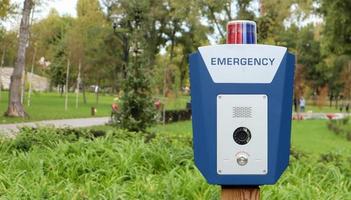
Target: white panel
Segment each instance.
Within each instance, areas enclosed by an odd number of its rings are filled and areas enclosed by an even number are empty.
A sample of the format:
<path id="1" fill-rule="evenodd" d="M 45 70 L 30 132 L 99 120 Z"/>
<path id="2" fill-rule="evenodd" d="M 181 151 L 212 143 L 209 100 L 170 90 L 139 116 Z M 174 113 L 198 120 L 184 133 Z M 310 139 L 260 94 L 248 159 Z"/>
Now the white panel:
<path id="1" fill-rule="evenodd" d="M 215 83 L 271 83 L 287 50 L 285 47 L 265 45 L 241 44 L 225 44 L 223 45 L 218 45 L 199 47 L 199 51 L 212 78 Z"/>
<path id="2" fill-rule="evenodd" d="M 256 94 L 254 95 L 218 95 L 217 98 L 217 173 L 222 175 L 239 174 L 253 174 L 262 175 L 267 173 L 267 155 L 268 151 L 267 147 L 268 133 L 268 97 L 265 95 Z M 239 145 L 234 141 L 233 136 L 234 131 L 240 127 L 245 127 L 249 129 L 251 133 L 251 139 L 246 145 Z M 247 165 L 238 165 L 237 158 L 243 155 L 248 159 Z"/>

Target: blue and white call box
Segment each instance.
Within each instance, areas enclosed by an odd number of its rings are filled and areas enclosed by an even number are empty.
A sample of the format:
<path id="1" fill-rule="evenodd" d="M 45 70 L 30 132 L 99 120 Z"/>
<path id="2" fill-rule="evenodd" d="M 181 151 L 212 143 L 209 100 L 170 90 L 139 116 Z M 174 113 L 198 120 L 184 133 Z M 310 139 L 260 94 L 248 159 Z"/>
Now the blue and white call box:
<path id="1" fill-rule="evenodd" d="M 274 184 L 288 166 L 290 150 L 291 123 L 294 70 L 294 56 L 288 52 L 286 47 L 254 44 L 225 44 L 200 47 L 197 52 L 190 56 L 190 72 L 192 107 L 193 138 L 194 146 L 195 164 L 209 183 L 221 185 L 253 185 Z"/>

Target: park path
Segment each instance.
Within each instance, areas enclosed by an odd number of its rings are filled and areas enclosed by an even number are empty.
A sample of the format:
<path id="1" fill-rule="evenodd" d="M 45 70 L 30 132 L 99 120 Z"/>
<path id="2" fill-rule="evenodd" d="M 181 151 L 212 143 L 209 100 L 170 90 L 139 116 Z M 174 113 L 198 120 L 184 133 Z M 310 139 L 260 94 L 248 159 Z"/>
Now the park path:
<path id="1" fill-rule="evenodd" d="M 307 112 L 303 113 L 293 113 L 292 118 L 295 119 L 301 119 L 305 120 L 314 119 L 324 119 L 328 120 L 332 119 L 336 120 L 345 118 L 346 117 L 351 116 L 351 113 L 320 113 Z"/>
<path id="2" fill-rule="evenodd" d="M 10 124 L 0 124 L 0 134 L 11 136 L 13 136 L 17 133 L 18 133 L 20 128 L 23 127 L 29 127 L 48 126 L 52 126 L 58 128 L 70 127 L 75 128 L 77 128 L 95 126 L 107 124 L 110 119 L 109 117 L 98 117 L 96 118 L 88 118 L 68 119 L 52 120 L 48 120 L 33 122 L 20 123 Z"/>

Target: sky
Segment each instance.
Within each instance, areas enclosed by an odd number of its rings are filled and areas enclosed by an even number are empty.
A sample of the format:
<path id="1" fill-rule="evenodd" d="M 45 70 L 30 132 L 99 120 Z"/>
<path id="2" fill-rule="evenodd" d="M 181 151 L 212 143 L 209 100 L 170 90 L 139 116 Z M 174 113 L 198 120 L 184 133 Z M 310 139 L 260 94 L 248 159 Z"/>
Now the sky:
<path id="1" fill-rule="evenodd" d="M 48 14 L 51 9 L 51 8 L 55 8 L 61 15 L 67 14 L 72 16 L 76 16 L 76 8 L 77 0 L 48 0 L 47 6 L 39 9 L 44 10 L 39 14 L 42 15 L 44 17 Z"/>

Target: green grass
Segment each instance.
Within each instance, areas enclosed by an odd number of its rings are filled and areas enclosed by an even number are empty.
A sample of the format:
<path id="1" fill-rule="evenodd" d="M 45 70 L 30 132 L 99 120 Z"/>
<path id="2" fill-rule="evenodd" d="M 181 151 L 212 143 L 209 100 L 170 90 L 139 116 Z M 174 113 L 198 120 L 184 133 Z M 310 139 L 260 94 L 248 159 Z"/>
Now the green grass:
<path id="1" fill-rule="evenodd" d="M 75 136 L 76 132 L 65 136 L 61 132 L 59 137 L 54 129 L 42 129 L 36 132 L 26 128 L 14 141 L 5 140 L 0 143 L 0 196 L 5 199 L 141 199 L 214 199 L 218 194 L 218 188 L 207 185 L 193 164 L 191 143 L 163 138 L 157 138 L 146 144 L 143 137 L 137 134 L 131 134 L 121 131 L 109 131 L 106 137 L 98 138 L 93 140 L 82 137 L 78 140 Z"/>
<path id="2" fill-rule="evenodd" d="M 167 98 L 165 101 L 165 109 L 168 110 L 174 110 L 185 109 L 186 107 L 187 102 L 191 101 L 190 100 L 190 96 L 177 96 L 179 97 Z"/>
<path id="3" fill-rule="evenodd" d="M 9 123 L 13 123 L 35 121 L 54 119 L 58 119 L 81 118 L 91 117 L 91 107 L 96 107 L 97 111 L 96 116 L 99 117 L 106 116 L 110 116 L 111 110 L 111 105 L 115 96 L 109 95 L 99 95 L 99 103 L 100 104 L 96 105 L 96 98 L 94 93 L 87 93 L 87 104 L 84 104 L 82 94 L 80 94 L 79 103 L 78 109 L 76 106 L 76 95 L 72 93 L 69 94 L 68 109 L 69 110 L 65 111 L 65 96 L 61 96 L 57 93 L 33 93 L 30 107 L 27 106 L 27 98 L 24 102 L 26 112 L 29 114 L 29 118 L 21 119 L 23 118 L 12 118 L 4 117 L 3 114 L 7 109 L 8 99 L 8 91 L 2 91 L 2 97 L 0 101 L 0 124 Z M 181 96 L 177 98 L 170 98 L 166 100 L 166 109 L 170 110 L 179 109 L 183 109 L 186 107 L 186 103 L 190 97 L 186 96 Z"/>
<path id="4" fill-rule="evenodd" d="M 194 165 L 191 138 L 191 122 L 181 122 L 163 126 L 161 125 L 150 129 L 157 133 L 157 137 L 147 142 L 142 134 L 130 133 L 108 127 L 94 127 L 106 132 L 105 136 L 94 139 L 86 128 L 78 130 L 43 128 L 35 130 L 29 128 L 22 130 L 21 134 L 13 140 L 5 139 L 0 140 L 0 195 L 2 199 L 147 199 L 183 200 L 194 199 L 204 200 L 211 199 L 219 199 L 220 187 L 207 184 L 202 176 Z M 291 157 L 290 165 L 276 185 L 261 187 L 262 199 L 272 200 L 289 199 L 351 199 L 351 155 L 345 152 L 327 153 L 339 144 L 335 143 L 334 147 L 323 148 L 310 147 L 316 152 L 312 154 L 302 153 Z M 300 142 L 296 137 L 304 137 L 301 133 L 302 127 L 307 127 L 307 130 L 319 131 L 326 128 L 324 121 L 307 121 L 305 122 L 294 122 L 293 135 L 296 135 L 293 144 Z M 324 137 L 319 138 L 317 133 L 314 142 L 318 143 L 322 140 L 334 140 L 335 138 Z M 306 141 L 300 148 L 305 150 L 308 145 Z"/>
<path id="5" fill-rule="evenodd" d="M 105 132 L 104 136 L 96 138 L 92 137 L 95 132 L 88 129 L 80 129 L 76 130 L 44 128 L 36 129 L 27 128 L 22 130 L 20 135 L 13 139 L 0 139 L 0 195 L 2 199 L 150 199 L 165 199 L 169 200 L 188 199 L 219 199 L 220 187 L 207 184 L 205 180 L 194 165 L 193 158 L 191 128 L 191 122 L 187 121 L 166 125 L 159 125 L 149 130 L 156 133 L 156 138 L 149 140 L 147 135 L 143 134 L 130 133 L 105 126 L 93 128 Z M 326 121 L 293 121 L 293 138 L 294 154 L 291 158 L 290 166 L 275 185 L 261 187 L 262 199 L 351 199 L 351 157 L 349 153 L 351 145 L 326 130 Z"/>
<path id="6" fill-rule="evenodd" d="M 351 153 L 351 142 L 347 141 L 343 138 L 336 135 L 332 132 L 327 129 L 327 120 L 307 120 L 305 121 L 293 121 L 292 126 L 292 147 L 300 151 L 308 153 L 318 154 L 330 152 L 338 152 L 342 151 Z M 182 122 L 170 124 L 165 126 L 159 125 L 151 129 L 151 131 L 159 133 L 159 134 L 177 136 L 190 136 L 192 133 L 192 127 L 190 121 L 185 121 L 187 122 Z"/>
<path id="7" fill-rule="evenodd" d="M 80 107 L 76 108 L 75 101 L 76 97 L 74 93 L 69 94 L 69 100 L 68 109 L 69 110 L 65 111 L 65 97 L 57 93 L 33 93 L 32 98 L 32 102 L 30 107 L 27 106 L 27 99 L 25 99 L 25 109 L 29 115 L 29 118 L 21 119 L 23 118 L 9 118 L 2 115 L 7 109 L 8 97 L 8 91 L 2 91 L 2 97 L 0 101 L 0 124 L 9 123 L 13 123 L 35 121 L 54 119 L 58 119 L 81 118 L 91 117 L 91 107 L 96 107 L 97 111 L 96 116 L 100 117 L 103 116 L 109 116 L 111 111 L 111 105 L 115 96 L 109 95 L 100 95 L 99 99 L 99 103 L 97 106 L 96 103 L 95 94 L 91 93 L 87 93 L 87 104 L 83 103 L 82 93 L 79 99 L 79 106 Z M 190 100 L 190 96 L 180 96 L 176 97 L 172 97 L 162 100 L 165 104 L 166 110 L 174 110 L 185 109 L 187 104 Z M 314 106 L 307 106 L 306 111 L 310 110 L 314 112 L 338 112 L 338 110 L 333 107 L 332 108 L 326 107 L 319 108 Z M 161 97 L 156 97 L 161 99 Z"/>
<path id="8" fill-rule="evenodd" d="M 113 100 L 113 96 L 105 95 L 107 96 L 100 95 L 99 100 L 99 104 L 96 106 L 95 95 L 91 93 L 87 93 L 87 104 L 83 104 L 83 99 L 81 94 L 79 101 L 79 106 L 80 107 L 76 108 L 75 99 L 75 94 L 69 94 L 68 102 L 68 109 L 69 110 L 65 111 L 65 97 L 57 93 L 34 93 L 32 96 L 31 106 L 29 108 L 27 105 L 27 101 L 25 98 L 25 111 L 29 114 L 29 118 L 24 119 L 20 118 L 10 118 L 0 115 L 0 123 L 13 123 L 31 121 L 35 121 L 51 119 L 78 118 L 83 118 L 91 116 L 91 112 L 90 108 L 93 106 L 97 108 L 96 116 L 106 116 L 110 115 L 111 103 Z M 8 101 L 7 92 L 2 92 L 2 98 L 0 104 L 0 112 L 3 113 L 7 110 L 7 103 Z"/>
<path id="9" fill-rule="evenodd" d="M 335 106 L 330 107 L 328 106 L 324 106 L 320 107 L 311 105 L 307 105 L 305 109 L 306 112 L 311 111 L 315 113 L 336 113 L 340 112 L 340 110 L 336 108 L 335 107 Z"/>
<path id="10" fill-rule="evenodd" d="M 306 120 L 304 121 L 294 121 L 292 128 L 292 146 L 299 150 L 310 153 L 314 153 L 316 154 L 320 153 L 333 152 L 347 152 L 351 153 L 351 142 L 347 141 L 346 139 L 335 134 L 331 131 L 327 129 L 327 120 Z"/>

